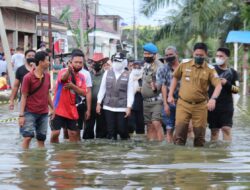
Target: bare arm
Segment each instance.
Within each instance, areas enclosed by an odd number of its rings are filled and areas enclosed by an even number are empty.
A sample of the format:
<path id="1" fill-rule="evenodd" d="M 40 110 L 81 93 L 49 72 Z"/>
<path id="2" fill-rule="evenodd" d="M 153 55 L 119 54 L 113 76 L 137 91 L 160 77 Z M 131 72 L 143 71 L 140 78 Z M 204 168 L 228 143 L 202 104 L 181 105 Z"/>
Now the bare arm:
<path id="1" fill-rule="evenodd" d="M 170 88 L 170 91 L 168 97 L 168 102 L 172 104 L 174 104 L 174 99 L 173 95 L 177 85 L 178 81 L 179 80 L 175 77 L 173 77 Z"/>
<path id="2" fill-rule="evenodd" d="M 86 120 L 88 120 L 90 116 L 91 112 L 91 100 L 92 98 L 91 87 L 87 87 L 86 101 L 87 105 L 86 118 Z"/>
<path id="3" fill-rule="evenodd" d="M 21 128 L 24 124 L 25 120 L 24 116 L 24 112 L 26 104 L 28 93 L 22 93 L 21 102 L 20 110 L 19 119 L 19 125 Z"/>
<path id="4" fill-rule="evenodd" d="M 14 109 L 14 99 L 16 98 L 20 84 L 20 81 L 17 79 L 15 79 L 14 84 L 14 86 L 11 93 L 10 98 L 10 102 L 9 109 L 12 110 Z"/>

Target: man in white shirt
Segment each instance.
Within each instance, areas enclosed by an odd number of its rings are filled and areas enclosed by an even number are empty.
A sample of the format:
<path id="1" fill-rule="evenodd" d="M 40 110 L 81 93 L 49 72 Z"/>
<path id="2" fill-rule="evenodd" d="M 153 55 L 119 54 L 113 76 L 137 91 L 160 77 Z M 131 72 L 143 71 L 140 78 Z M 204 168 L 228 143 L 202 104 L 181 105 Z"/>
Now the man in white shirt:
<path id="1" fill-rule="evenodd" d="M 133 78 L 125 68 L 127 65 L 127 60 L 124 54 L 120 53 L 116 53 L 112 58 L 112 68 L 104 73 L 101 84 L 99 92 L 98 91 L 96 112 L 99 114 L 101 113 L 101 105 L 103 102 L 103 108 L 106 120 L 108 135 L 107 134 L 108 139 L 117 140 L 117 133 L 123 141 L 129 138 L 128 129 L 128 118 L 131 113 L 131 108 L 134 100 L 133 83 Z"/>
<path id="2" fill-rule="evenodd" d="M 16 53 L 11 57 L 11 61 L 14 71 L 15 73 L 16 71 L 20 66 L 24 65 L 25 59 L 23 52 L 23 48 L 17 47 L 16 49 Z"/>
<path id="3" fill-rule="evenodd" d="M 3 72 L 7 73 L 7 63 L 4 59 L 4 54 L 1 60 L 0 58 L 0 74 Z"/>

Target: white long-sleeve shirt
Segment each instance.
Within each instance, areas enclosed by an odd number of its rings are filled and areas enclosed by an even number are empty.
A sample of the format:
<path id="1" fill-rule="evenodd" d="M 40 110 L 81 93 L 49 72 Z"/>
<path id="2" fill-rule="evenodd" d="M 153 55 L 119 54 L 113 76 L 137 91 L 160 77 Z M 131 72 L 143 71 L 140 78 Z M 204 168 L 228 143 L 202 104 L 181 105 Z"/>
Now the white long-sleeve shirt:
<path id="1" fill-rule="evenodd" d="M 127 96 L 127 107 L 129 107 L 131 108 L 134 101 L 133 81 L 133 76 L 130 74 L 128 83 Z M 107 72 L 109 71 L 105 71 L 105 73 L 103 75 L 100 87 L 97 98 L 97 103 L 101 104 L 102 101 L 105 95 L 106 91 L 106 82 Z M 107 110 L 115 112 L 125 112 L 127 108 L 118 107 L 111 107 L 104 105 L 103 108 L 105 110 Z M 116 80 L 118 80 L 118 79 L 124 71 L 124 69 L 122 72 L 118 72 L 114 70 Z"/>

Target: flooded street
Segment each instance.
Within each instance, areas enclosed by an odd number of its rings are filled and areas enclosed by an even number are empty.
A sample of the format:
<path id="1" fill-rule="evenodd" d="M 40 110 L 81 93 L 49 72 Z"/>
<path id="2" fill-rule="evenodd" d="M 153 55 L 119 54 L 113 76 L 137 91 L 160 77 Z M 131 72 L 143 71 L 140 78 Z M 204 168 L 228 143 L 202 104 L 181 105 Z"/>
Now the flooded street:
<path id="1" fill-rule="evenodd" d="M 171 189 L 202 190 L 206 189 L 213 190 L 219 190 L 224 189 L 233 190 L 250 189 L 250 113 L 250 98 L 241 97 L 235 112 L 233 132 L 233 140 L 232 144 L 227 144 L 219 141 L 217 144 L 206 143 L 205 148 L 193 148 L 192 144 L 189 140 L 187 147 L 181 147 L 164 143 L 152 143 L 140 140 L 136 140 L 111 142 L 106 140 L 88 141 L 82 142 L 78 144 L 70 144 L 66 142 L 56 145 L 50 145 L 47 139 L 45 149 L 37 149 L 35 142 L 32 143 L 31 149 L 27 151 L 22 151 L 20 143 L 21 139 L 19 135 L 18 127 L 15 121 L 9 121 L 5 123 L 0 123 L 0 136 L 1 140 L 0 149 L 0 190 L 13 190 L 17 189 L 32 190 L 37 189 L 41 190 L 52 189 Z M 8 105 L 1 105 L 0 114 L 0 121 L 17 116 L 18 112 L 8 112 Z M 207 133 L 207 142 L 209 139 L 209 134 Z"/>

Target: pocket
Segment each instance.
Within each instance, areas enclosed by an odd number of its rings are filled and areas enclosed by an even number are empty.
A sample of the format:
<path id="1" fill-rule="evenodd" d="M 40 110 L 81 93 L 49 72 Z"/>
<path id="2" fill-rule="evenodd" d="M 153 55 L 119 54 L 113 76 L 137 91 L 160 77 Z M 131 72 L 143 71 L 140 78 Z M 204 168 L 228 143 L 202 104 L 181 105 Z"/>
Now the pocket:
<path id="1" fill-rule="evenodd" d="M 127 90 L 127 83 L 121 83 L 119 89 L 119 91 L 126 92 Z"/>

